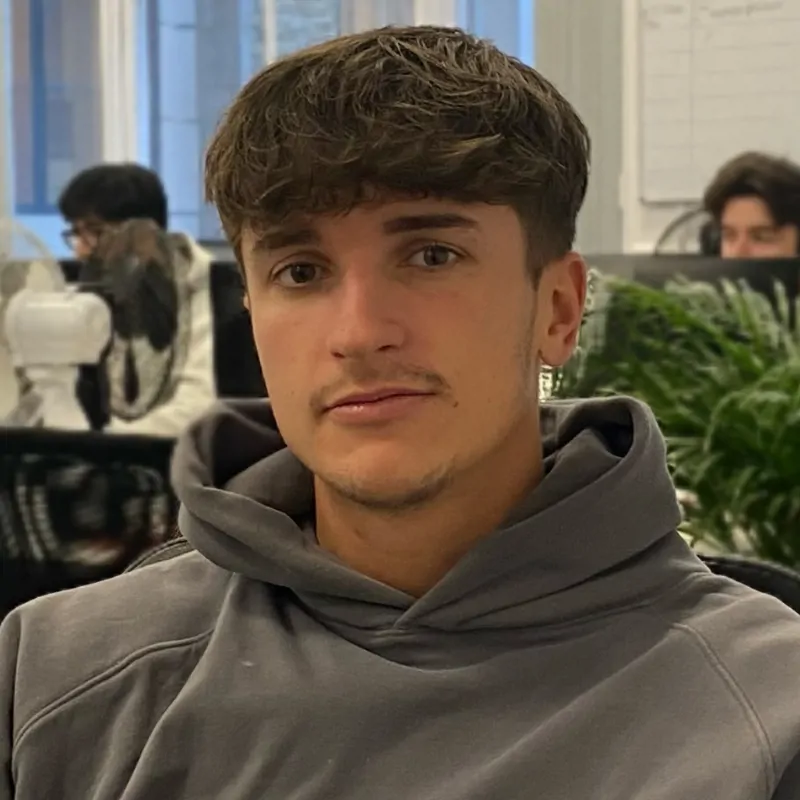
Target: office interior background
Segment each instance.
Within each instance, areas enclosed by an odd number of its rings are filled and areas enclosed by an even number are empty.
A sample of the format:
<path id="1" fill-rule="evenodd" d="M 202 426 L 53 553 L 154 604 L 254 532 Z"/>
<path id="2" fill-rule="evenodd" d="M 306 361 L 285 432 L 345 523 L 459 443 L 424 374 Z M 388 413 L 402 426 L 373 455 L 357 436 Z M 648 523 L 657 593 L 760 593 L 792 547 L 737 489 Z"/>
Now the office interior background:
<path id="1" fill-rule="evenodd" d="M 590 253 L 648 252 L 668 222 L 698 199 L 706 181 L 723 160 L 745 149 L 765 149 L 798 158 L 800 149 L 800 0 L 776 0 L 758 3 L 735 0 L 687 0 L 666 4 L 648 0 L 0 0 L 0 216 L 12 216 L 37 233 L 58 257 L 66 254 L 55 202 L 62 185 L 80 169 L 101 161 L 137 161 L 157 169 L 166 184 L 172 208 L 171 225 L 209 243 L 221 237 L 214 210 L 202 202 L 201 153 L 224 107 L 244 81 L 265 63 L 293 50 L 341 33 L 388 24 L 428 23 L 463 26 L 543 71 L 577 107 L 591 131 L 594 148 L 590 193 L 579 226 L 579 247 Z"/>

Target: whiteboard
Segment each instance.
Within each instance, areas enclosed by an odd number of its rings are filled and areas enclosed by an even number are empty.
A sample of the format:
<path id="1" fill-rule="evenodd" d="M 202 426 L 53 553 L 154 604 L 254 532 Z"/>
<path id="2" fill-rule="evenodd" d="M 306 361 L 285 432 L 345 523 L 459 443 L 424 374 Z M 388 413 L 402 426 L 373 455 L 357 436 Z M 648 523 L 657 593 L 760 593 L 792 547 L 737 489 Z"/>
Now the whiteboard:
<path id="1" fill-rule="evenodd" d="M 746 150 L 761 150 L 800 161 L 800 0 L 639 0 L 638 29 L 639 33 L 640 193 L 643 202 L 697 201 L 718 168 L 728 159 Z"/>

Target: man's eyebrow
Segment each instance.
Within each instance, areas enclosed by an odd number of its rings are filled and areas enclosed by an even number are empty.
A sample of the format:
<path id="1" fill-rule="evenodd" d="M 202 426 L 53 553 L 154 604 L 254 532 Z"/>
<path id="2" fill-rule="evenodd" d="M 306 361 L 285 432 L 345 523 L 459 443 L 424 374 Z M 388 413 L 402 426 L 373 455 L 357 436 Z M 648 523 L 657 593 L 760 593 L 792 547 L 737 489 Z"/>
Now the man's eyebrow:
<path id="1" fill-rule="evenodd" d="M 286 227 L 269 229 L 257 235 L 253 250 L 264 251 L 278 250 L 283 248 L 315 244 L 319 244 L 319 235 L 312 227 Z"/>
<path id="2" fill-rule="evenodd" d="M 386 221 L 383 226 L 385 232 L 391 234 L 428 230 L 457 228 L 466 229 L 475 229 L 479 224 L 472 218 L 453 213 L 432 213 L 426 214 L 403 215 Z M 318 245 L 320 241 L 318 233 L 310 226 L 289 227 L 268 229 L 258 235 L 254 245 L 255 251 L 272 251 L 284 248 L 308 245 Z"/>
<path id="3" fill-rule="evenodd" d="M 450 229 L 454 228 L 473 229 L 478 228 L 478 223 L 472 218 L 453 213 L 434 213 L 428 214 L 405 215 L 388 220 L 383 225 L 385 232 L 390 234 L 437 229 Z"/>
<path id="4" fill-rule="evenodd" d="M 773 231 L 780 227 L 775 224 L 763 223 L 758 223 L 758 224 L 746 226 L 746 230 L 750 232 L 764 232 Z M 731 231 L 739 230 L 737 226 L 730 224 L 724 224 L 719 225 L 722 230 Z"/>

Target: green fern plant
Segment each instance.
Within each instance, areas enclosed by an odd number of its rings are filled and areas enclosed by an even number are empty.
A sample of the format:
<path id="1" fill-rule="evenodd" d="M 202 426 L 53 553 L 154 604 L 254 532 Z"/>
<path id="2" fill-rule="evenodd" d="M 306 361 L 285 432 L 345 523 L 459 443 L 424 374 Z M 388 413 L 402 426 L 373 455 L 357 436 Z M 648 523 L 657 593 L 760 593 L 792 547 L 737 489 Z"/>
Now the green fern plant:
<path id="1" fill-rule="evenodd" d="M 576 358 L 554 376 L 552 394 L 557 397 L 588 396 L 607 393 L 630 394 L 650 404 L 667 439 L 670 470 L 685 501 L 685 534 L 716 549 L 749 554 L 794 567 L 800 566 L 800 337 L 788 322 L 793 318 L 784 290 L 776 285 L 774 309 L 765 298 L 744 286 L 723 282 L 720 288 L 680 281 L 659 289 L 622 281 L 595 279 L 604 298 L 589 314 Z"/>

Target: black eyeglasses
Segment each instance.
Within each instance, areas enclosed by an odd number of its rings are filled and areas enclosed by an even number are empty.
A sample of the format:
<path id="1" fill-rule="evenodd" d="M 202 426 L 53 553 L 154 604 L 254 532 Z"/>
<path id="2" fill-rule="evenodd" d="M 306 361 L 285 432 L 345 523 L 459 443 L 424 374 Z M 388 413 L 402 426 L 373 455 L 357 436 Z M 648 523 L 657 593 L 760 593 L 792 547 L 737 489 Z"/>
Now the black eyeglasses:
<path id="1" fill-rule="evenodd" d="M 64 242 L 68 247 L 73 248 L 75 241 L 79 236 L 78 232 L 71 228 L 70 229 L 66 229 L 61 232 L 61 237 Z"/>
<path id="2" fill-rule="evenodd" d="M 104 226 L 96 225 L 98 226 L 87 226 L 71 227 L 62 231 L 61 236 L 66 245 L 72 249 L 76 246 L 77 240 L 81 239 L 85 240 L 90 239 L 98 240 L 104 230 Z"/>

